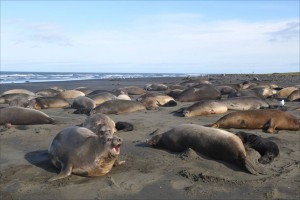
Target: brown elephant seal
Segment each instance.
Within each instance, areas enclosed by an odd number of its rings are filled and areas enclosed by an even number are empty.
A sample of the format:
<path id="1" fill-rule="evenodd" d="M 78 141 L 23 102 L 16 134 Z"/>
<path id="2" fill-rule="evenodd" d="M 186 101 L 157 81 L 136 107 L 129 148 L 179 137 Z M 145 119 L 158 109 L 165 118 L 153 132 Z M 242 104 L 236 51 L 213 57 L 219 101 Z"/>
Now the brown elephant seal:
<path id="1" fill-rule="evenodd" d="M 220 103 L 222 103 L 226 105 L 229 110 L 251 110 L 263 108 L 268 108 L 269 106 L 269 105 L 266 101 L 261 99 L 257 97 L 250 97 L 244 96 L 246 97 L 237 97 L 226 99 L 224 99 L 220 100 Z"/>
<path id="2" fill-rule="evenodd" d="M 73 90 L 76 90 L 81 91 L 82 92 L 86 95 L 94 91 L 89 88 L 85 87 L 78 87 Z"/>
<path id="3" fill-rule="evenodd" d="M 285 98 L 289 96 L 293 91 L 298 90 L 298 88 L 294 87 L 288 87 L 284 88 L 278 91 L 277 93 L 277 97 L 280 98 Z"/>
<path id="4" fill-rule="evenodd" d="M 95 101 L 96 105 L 98 105 L 104 103 L 104 102 L 110 100 L 114 100 L 118 98 L 113 94 L 108 92 L 102 92 L 100 93 L 95 94 L 91 95 L 88 95 L 89 98 Z"/>
<path id="5" fill-rule="evenodd" d="M 40 109 L 57 108 L 62 108 L 67 107 L 69 106 L 69 102 L 65 99 L 60 97 L 38 97 L 32 100 L 31 101 L 31 106 L 35 109 Z"/>
<path id="6" fill-rule="evenodd" d="M 287 98 L 287 100 L 292 101 L 299 101 L 300 99 L 300 90 L 294 90 Z"/>
<path id="7" fill-rule="evenodd" d="M 115 127 L 115 123 L 110 117 L 105 114 L 100 113 L 96 113 L 87 117 L 86 118 L 81 126 L 87 128 L 93 132 L 98 135 L 110 134 L 114 134 L 117 130 Z"/>
<path id="8" fill-rule="evenodd" d="M 264 99 L 264 96 L 260 94 L 253 90 L 249 89 L 244 89 L 233 93 L 230 93 L 228 96 L 228 98 L 241 97 L 256 97 Z"/>
<path id="9" fill-rule="evenodd" d="M 263 138 L 257 135 L 244 132 L 241 131 L 236 133 L 236 135 L 241 139 L 245 146 L 252 148 L 259 152 L 261 156 L 258 160 L 260 163 L 265 164 L 271 163 L 274 159 L 276 157 L 279 155 L 279 150 L 278 145 L 274 142 L 266 138 Z"/>
<path id="10" fill-rule="evenodd" d="M 262 96 L 266 98 L 270 97 L 276 94 L 278 92 L 275 89 L 266 87 L 255 87 L 250 90 L 252 90 L 256 92 L 259 96 Z"/>
<path id="11" fill-rule="evenodd" d="M 54 166 L 61 170 L 59 174 L 48 181 L 52 181 L 57 180 L 71 175 L 71 173 L 82 176 L 102 176 L 108 173 L 112 169 L 113 165 L 119 164 L 123 163 L 117 161 L 117 158 L 120 153 L 120 147 L 122 143 L 122 139 L 116 136 L 112 135 L 97 135 L 90 130 L 86 128 L 82 127 L 70 127 L 62 130 L 55 136 L 48 149 L 49 158 Z"/>
<path id="12" fill-rule="evenodd" d="M 71 103 L 71 108 L 78 109 L 73 113 L 78 114 L 84 114 L 89 113 L 92 109 L 96 107 L 96 104 L 94 100 L 88 97 L 84 96 L 79 96 L 74 99 L 73 100 L 72 105 Z"/>
<path id="13" fill-rule="evenodd" d="M 144 88 L 145 90 L 152 91 L 164 91 L 168 89 L 168 86 L 164 84 L 146 84 Z"/>
<path id="14" fill-rule="evenodd" d="M 29 101 L 35 98 L 36 96 L 25 94 L 21 94 L 23 93 L 17 94 L 13 93 L 11 94 L 5 94 L 0 96 L 0 103 L 9 104 L 13 101 L 17 99 L 22 101 Z"/>
<path id="15" fill-rule="evenodd" d="M 182 86 L 187 87 L 192 87 L 199 84 L 210 84 L 212 83 L 207 80 L 194 79 L 190 79 L 185 81 L 179 84 Z"/>
<path id="16" fill-rule="evenodd" d="M 145 90 L 139 87 L 135 86 L 126 86 L 128 87 L 123 87 L 118 89 L 119 91 L 123 91 L 125 94 L 132 95 L 141 95 L 145 93 Z"/>
<path id="17" fill-rule="evenodd" d="M 35 96 L 35 93 L 32 92 L 28 90 L 22 89 L 10 89 L 12 90 L 8 90 L 2 93 L 2 95 L 9 94 L 25 94 L 33 96 Z"/>
<path id="18" fill-rule="evenodd" d="M 152 137 L 147 143 L 155 147 L 159 147 L 166 148 L 172 151 L 181 152 L 190 148 L 202 154 L 215 159 L 234 163 L 238 165 L 249 172 L 253 174 L 261 173 L 259 167 L 254 164 L 247 155 L 245 148 L 240 138 L 234 134 L 220 129 L 211 128 L 193 124 L 182 124 L 162 134 L 157 135 Z"/>
<path id="19" fill-rule="evenodd" d="M 176 100 L 182 102 L 190 102 L 204 100 L 209 100 L 220 99 L 221 97 L 221 93 L 213 86 L 209 84 L 200 84 L 186 89 L 179 94 Z"/>
<path id="20" fill-rule="evenodd" d="M 172 98 L 177 99 L 179 95 L 183 90 L 181 89 L 173 89 L 168 91 L 165 93 L 169 96 L 174 97 Z"/>
<path id="21" fill-rule="evenodd" d="M 127 131 L 132 131 L 134 128 L 133 124 L 132 124 L 128 122 L 124 122 L 120 121 L 116 123 L 116 126 L 115 126 L 118 131 L 120 130 Z"/>
<path id="22" fill-rule="evenodd" d="M 53 124 L 54 120 L 44 113 L 40 111 L 28 108 L 18 107 L 6 107 L 4 108 L 0 108 L 0 124 L 4 125 L 2 124 L 10 123 L 14 125 L 24 125 L 43 124 Z"/>
<path id="23" fill-rule="evenodd" d="M 77 90 L 65 90 L 63 91 L 57 95 L 57 97 L 61 97 L 67 99 L 74 99 L 79 96 L 84 96 L 86 95 L 82 92 Z"/>
<path id="24" fill-rule="evenodd" d="M 298 119 L 294 116 L 286 112 L 279 110 L 273 110 L 265 109 L 263 110 L 254 110 L 238 111 L 230 113 L 226 115 L 221 118 L 211 126 L 215 128 L 222 128 L 251 129 L 266 129 L 267 133 L 272 133 L 276 130 L 294 130 L 296 131 L 300 129 L 300 124 Z"/>
<path id="25" fill-rule="evenodd" d="M 200 116 L 204 115 L 215 114 L 219 114 L 227 112 L 227 106 L 224 104 L 220 102 L 218 102 L 214 100 L 203 100 L 198 102 L 197 102 L 188 107 L 183 109 L 182 112 L 183 116 L 186 117 Z"/>
<path id="26" fill-rule="evenodd" d="M 42 89 L 35 92 L 36 95 L 44 97 L 52 97 L 56 96 L 60 94 L 60 91 L 50 88 L 46 89 Z"/>
<path id="27" fill-rule="evenodd" d="M 160 106 L 176 106 L 177 104 L 175 100 L 171 97 L 165 94 L 159 93 L 146 93 L 137 98 L 137 101 L 141 102 L 147 109 L 154 109 L 159 107 Z"/>
<path id="28" fill-rule="evenodd" d="M 95 107 L 91 112 L 92 113 L 112 114 L 119 114 L 124 113 L 135 112 L 141 110 L 145 110 L 146 108 L 142 103 L 135 101 L 121 100 L 115 99 L 117 100 L 110 100 L 103 103 Z"/>
<path id="29" fill-rule="evenodd" d="M 237 90 L 230 86 L 226 85 L 218 85 L 214 87 L 217 87 L 215 88 L 219 90 L 222 95 L 226 95 L 236 92 Z"/>

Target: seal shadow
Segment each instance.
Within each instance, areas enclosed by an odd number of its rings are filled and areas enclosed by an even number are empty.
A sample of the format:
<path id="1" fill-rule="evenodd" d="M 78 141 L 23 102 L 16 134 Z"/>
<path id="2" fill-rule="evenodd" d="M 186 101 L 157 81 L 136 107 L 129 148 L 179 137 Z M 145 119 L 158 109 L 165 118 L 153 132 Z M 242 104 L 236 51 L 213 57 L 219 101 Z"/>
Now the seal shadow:
<path id="1" fill-rule="evenodd" d="M 35 151 L 26 153 L 24 157 L 28 162 L 32 164 L 49 172 L 53 173 L 57 173 L 57 169 L 52 165 L 48 156 L 48 151 L 46 150 L 39 150 Z"/>

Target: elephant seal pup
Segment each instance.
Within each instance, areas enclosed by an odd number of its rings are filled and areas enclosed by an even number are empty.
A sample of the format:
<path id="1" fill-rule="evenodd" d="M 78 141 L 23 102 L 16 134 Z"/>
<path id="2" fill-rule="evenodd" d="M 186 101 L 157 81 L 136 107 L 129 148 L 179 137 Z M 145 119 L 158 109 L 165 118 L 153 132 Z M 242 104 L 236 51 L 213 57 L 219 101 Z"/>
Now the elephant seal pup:
<path id="1" fill-rule="evenodd" d="M 127 86 L 125 87 L 119 88 L 116 90 L 121 91 L 122 91 L 126 94 L 131 95 L 141 95 L 145 93 L 145 90 L 139 87 L 135 86 Z"/>
<path id="2" fill-rule="evenodd" d="M 67 90 L 63 91 L 56 96 L 61 97 L 67 99 L 73 99 L 79 96 L 84 96 L 86 95 L 82 92 L 77 90 Z"/>
<path id="3" fill-rule="evenodd" d="M 131 112 L 135 112 L 141 110 L 145 110 L 146 108 L 142 103 L 135 101 L 124 100 L 120 100 L 116 99 L 117 100 L 110 100 L 103 103 L 95 107 L 91 112 L 92 114 L 96 113 L 109 114 L 118 114 Z"/>
<path id="4" fill-rule="evenodd" d="M 274 159 L 276 157 L 279 155 L 279 149 L 277 145 L 277 144 L 266 138 L 263 138 L 257 135 L 244 132 L 241 131 L 236 133 L 236 135 L 241 139 L 245 146 L 247 146 L 254 149 L 259 152 L 261 156 L 258 160 L 260 163 L 265 164 L 271 163 Z"/>
<path id="5" fill-rule="evenodd" d="M 32 92 L 28 90 L 22 89 L 10 89 L 12 90 L 8 90 L 2 93 L 2 95 L 9 94 L 25 94 L 33 96 L 35 96 L 35 93 Z"/>
<path id="6" fill-rule="evenodd" d="M 165 94 L 157 93 L 147 93 L 137 98 L 137 101 L 141 102 L 148 109 L 154 109 L 159 107 L 160 106 L 176 106 L 177 104 L 175 100 L 171 97 Z"/>
<path id="7" fill-rule="evenodd" d="M 35 94 L 39 96 L 46 97 L 52 97 L 56 96 L 60 94 L 60 91 L 54 89 L 48 88 L 49 89 L 44 89 L 36 91 Z"/>
<path id="8" fill-rule="evenodd" d="M 300 90 L 295 90 L 286 98 L 290 101 L 299 101 L 300 99 Z"/>
<path id="9" fill-rule="evenodd" d="M 55 136 L 48 149 L 49 157 L 51 161 L 54 166 L 61 170 L 59 174 L 48 181 L 52 181 L 67 177 L 72 174 L 71 173 L 82 176 L 102 176 L 108 173 L 112 169 L 113 165 L 117 165 L 123 163 L 117 161 L 117 158 L 120 153 L 120 146 L 122 143 L 122 139 L 116 136 L 112 135 L 97 135 L 90 130 L 86 128 L 82 127 L 70 127 L 62 130 Z"/>
<path id="10" fill-rule="evenodd" d="M 247 156 L 245 148 L 240 138 L 234 134 L 220 129 L 211 128 L 193 124 L 182 124 L 162 134 L 157 135 L 152 137 L 147 143 L 155 147 L 161 147 L 166 148 L 172 151 L 180 152 L 186 150 L 190 148 L 202 154 L 215 159 L 235 163 L 249 172 L 253 174 L 261 173 L 259 167 L 255 165 L 253 161 Z"/>
<path id="11" fill-rule="evenodd" d="M 168 89 L 168 86 L 164 84 L 146 84 L 144 88 L 145 90 L 152 91 L 164 91 Z"/>
<path id="12" fill-rule="evenodd" d="M 78 114 L 89 113 L 92 109 L 96 107 L 96 104 L 94 100 L 88 97 L 84 96 L 77 96 L 73 101 L 70 107 L 78 110 L 74 111 L 74 114 Z"/>
<path id="13" fill-rule="evenodd" d="M 86 95 L 94 91 L 86 87 L 78 87 L 73 90 L 76 90 L 81 91 L 82 92 Z"/>
<path id="14" fill-rule="evenodd" d="M 134 128 L 133 124 L 126 122 L 124 122 L 120 121 L 116 123 L 116 128 L 119 132 L 119 130 L 128 131 L 132 131 Z"/>
<path id="15" fill-rule="evenodd" d="M 226 99 L 219 100 L 221 101 L 220 102 L 226 105 L 229 110 L 251 110 L 263 108 L 268 108 L 269 106 L 269 105 L 266 101 L 256 97 L 248 97 L 244 96 L 246 97 L 237 97 Z"/>
<path id="16" fill-rule="evenodd" d="M 10 123 L 16 125 L 23 125 L 42 124 L 53 124 L 54 120 L 44 113 L 40 111 L 28 108 L 18 107 L 6 107 L 4 108 L 0 108 L 0 124 L 2 125 L 8 123 Z"/>
<path id="17" fill-rule="evenodd" d="M 298 88 L 294 87 L 288 87 L 284 88 L 278 91 L 277 93 L 277 97 L 280 98 L 285 98 L 289 96 L 293 91 L 298 90 Z"/>
<path id="18" fill-rule="evenodd" d="M 296 130 L 294 131 L 300 130 L 300 123 L 298 119 L 294 116 L 286 112 L 279 110 L 273 110 L 265 109 L 263 110 L 254 110 L 238 111 L 230 113 L 226 115 L 221 118 L 211 126 L 215 128 L 222 128 L 251 129 L 266 129 L 267 133 L 272 133 L 276 130 Z"/>
<path id="19" fill-rule="evenodd" d="M 108 116 L 104 114 L 98 113 L 86 117 L 86 118 L 81 126 L 87 128 L 93 132 L 98 135 L 110 134 L 114 134 L 117 130 L 115 127 L 115 122 Z"/>
<path id="20" fill-rule="evenodd" d="M 221 93 L 223 95 L 227 95 L 235 92 L 238 91 L 230 86 L 226 85 L 218 85 L 214 87 L 216 87 L 216 89 L 218 89 Z"/>
<path id="21" fill-rule="evenodd" d="M 62 108 L 67 107 L 69 106 L 69 102 L 65 99 L 60 97 L 38 97 L 32 100 L 31 101 L 31 106 L 35 109 L 40 109 L 57 108 Z"/>
<path id="22" fill-rule="evenodd" d="M 188 102 L 204 100 L 210 100 L 219 99 L 221 98 L 221 94 L 215 87 L 210 84 L 200 84 L 186 89 L 179 94 L 177 98 L 177 101 L 184 102 Z"/>
<path id="23" fill-rule="evenodd" d="M 192 105 L 186 108 L 184 108 L 182 112 L 184 117 L 189 117 L 206 115 L 213 114 L 219 114 L 227 112 L 227 106 L 224 104 L 223 103 L 212 100 L 202 100 L 202 101 L 195 103 Z"/>
<path id="24" fill-rule="evenodd" d="M 13 101 L 17 99 L 20 101 L 22 98 L 22 101 L 30 101 L 30 100 L 35 98 L 37 96 L 27 95 L 29 94 L 25 94 L 19 93 L 21 94 L 5 94 L 0 96 L 0 103 L 9 104 Z"/>

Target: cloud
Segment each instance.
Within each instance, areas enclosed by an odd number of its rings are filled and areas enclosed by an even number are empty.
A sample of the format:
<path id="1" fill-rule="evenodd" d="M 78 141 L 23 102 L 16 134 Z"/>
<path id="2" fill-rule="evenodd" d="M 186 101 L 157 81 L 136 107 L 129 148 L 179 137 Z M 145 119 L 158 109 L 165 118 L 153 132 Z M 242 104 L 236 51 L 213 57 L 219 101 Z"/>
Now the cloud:
<path id="1" fill-rule="evenodd" d="M 300 33 L 300 26 L 299 22 L 288 22 L 282 27 L 278 30 L 273 32 L 268 33 L 271 37 L 270 41 L 282 41 L 294 39 L 299 39 Z"/>

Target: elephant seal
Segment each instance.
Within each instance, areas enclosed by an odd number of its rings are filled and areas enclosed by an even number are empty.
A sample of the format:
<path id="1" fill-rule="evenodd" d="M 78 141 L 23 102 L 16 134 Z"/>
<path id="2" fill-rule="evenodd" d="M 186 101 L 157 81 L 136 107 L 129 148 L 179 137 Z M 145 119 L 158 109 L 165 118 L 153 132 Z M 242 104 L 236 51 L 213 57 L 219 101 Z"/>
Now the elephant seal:
<path id="1" fill-rule="evenodd" d="M 264 96 L 261 94 L 256 92 L 256 91 L 249 89 L 243 89 L 236 92 L 232 93 L 231 92 L 228 96 L 228 98 L 241 97 L 256 97 L 264 99 Z"/>
<path id="2" fill-rule="evenodd" d="M 227 112 L 227 106 L 224 104 L 223 103 L 212 100 L 203 100 L 198 102 L 197 102 L 186 108 L 184 108 L 182 112 L 184 117 L 189 117 L 206 115 L 213 114 L 219 114 Z"/>
<path id="3" fill-rule="evenodd" d="M 86 87 L 78 87 L 73 90 L 76 90 L 81 91 L 82 92 L 86 95 L 94 91 Z"/>
<path id="4" fill-rule="evenodd" d="M 73 101 L 71 105 L 71 108 L 78 109 L 73 113 L 78 114 L 89 113 L 92 109 L 96 107 L 96 104 L 94 100 L 88 97 L 84 96 L 77 96 Z"/>
<path id="5" fill-rule="evenodd" d="M 276 157 L 279 155 L 279 149 L 277 144 L 266 138 L 263 138 L 257 135 L 244 132 L 241 131 L 236 133 L 236 135 L 241 139 L 245 146 L 247 146 L 254 149 L 259 152 L 261 156 L 258 160 L 260 163 L 265 164 L 271 163 L 274 159 Z"/>
<path id="6" fill-rule="evenodd" d="M 226 99 L 224 99 L 220 100 L 220 103 L 222 103 L 226 105 L 229 110 L 251 110 L 263 108 L 268 108 L 269 106 L 269 105 L 266 101 L 256 97 L 250 97 L 244 96 L 246 97 L 237 97 Z"/>
<path id="7" fill-rule="evenodd" d="M 286 98 L 290 101 L 296 101 L 300 100 L 300 90 L 295 90 Z"/>
<path id="8" fill-rule="evenodd" d="M 222 95 L 226 95 L 236 92 L 237 90 L 230 86 L 226 85 L 218 85 L 214 87 L 216 87 L 216 89 L 218 89 L 221 93 Z"/>
<path id="9" fill-rule="evenodd" d="M 139 87 L 135 86 L 126 86 L 128 87 L 123 87 L 118 89 L 119 91 L 123 91 L 125 94 L 132 95 L 141 95 L 145 93 L 145 90 Z"/>
<path id="10" fill-rule="evenodd" d="M 168 86 L 164 84 L 146 84 L 144 88 L 145 90 L 152 91 L 164 91 L 168 89 Z"/>
<path id="11" fill-rule="evenodd" d="M 177 104 L 175 100 L 171 97 L 165 94 L 157 93 L 147 93 L 137 98 L 137 101 L 141 102 L 146 108 L 151 110 L 152 109 L 158 108 L 160 106 L 176 106 Z"/>
<path id="12" fill-rule="evenodd" d="M 86 117 L 86 118 L 81 126 L 87 128 L 93 132 L 98 135 L 110 134 L 114 134 L 117 130 L 115 127 L 115 122 L 108 116 L 104 114 L 98 113 Z"/>
<path id="13" fill-rule="evenodd" d="M 0 96 L 0 103 L 9 104 L 13 101 L 17 99 L 22 101 L 29 101 L 35 98 L 36 96 L 25 94 L 19 93 L 21 94 L 17 94 L 11 93 L 13 94 L 5 94 Z"/>
<path id="14" fill-rule="evenodd" d="M 278 91 L 277 93 L 277 97 L 280 98 L 285 98 L 289 96 L 293 91 L 298 90 L 298 88 L 294 87 L 288 87 L 284 88 Z"/>
<path id="15" fill-rule="evenodd" d="M 105 101 L 117 99 L 117 98 L 114 94 L 107 92 L 103 92 L 95 94 L 91 95 L 88 95 L 89 98 L 95 101 L 96 105 L 98 105 L 104 103 Z"/>
<path id="16" fill-rule="evenodd" d="M 9 94 L 25 94 L 33 96 L 35 96 L 35 93 L 32 92 L 28 90 L 22 89 L 10 89 L 12 90 L 8 90 L 2 93 L 2 95 Z"/>
<path id="17" fill-rule="evenodd" d="M 103 103 L 95 107 L 91 112 L 92 114 L 96 113 L 109 114 L 118 114 L 131 112 L 135 112 L 141 110 L 145 110 L 146 108 L 142 103 L 135 101 L 124 100 L 120 100 L 116 99 L 117 100 L 110 100 Z"/>
<path id="18" fill-rule="evenodd" d="M 77 90 L 65 90 L 63 91 L 57 95 L 57 97 L 61 97 L 67 99 L 73 99 L 79 96 L 84 96 L 86 95 L 82 92 Z"/>
<path id="19" fill-rule="evenodd" d="M 113 165 L 117 165 L 123 163 L 117 161 L 117 158 L 120 153 L 120 147 L 122 143 L 122 139 L 116 136 L 112 135 L 97 135 L 88 129 L 83 127 L 70 127 L 62 130 L 55 136 L 48 149 L 49 157 L 50 160 L 54 166 L 61 170 L 59 174 L 48 181 L 52 181 L 64 178 L 72 174 L 71 173 L 82 176 L 102 176 L 108 173 L 112 169 Z"/>
<path id="20" fill-rule="evenodd" d="M 31 99 L 31 104 L 34 109 L 40 109 L 57 108 L 62 108 L 67 107 L 69 106 L 69 102 L 65 99 L 60 97 L 38 97 L 32 100 Z"/>
<path id="21" fill-rule="evenodd" d="M 255 87 L 250 90 L 252 90 L 256 92 L 259 96 L 264 96 L 262 97 L 267 98 L 272 96 L 276 94 L 278 92 L 275 89 L 266 87 Z"/>
<path id="22" fill-rule="evenodd" d="M 134 128 L 133 124 L 126 122 L 125 122 L 120 121 L 116 123 L 116 126 L 115 126 L 118 131 L 120 130 L 127 131 L 132 131 Z"/>
<path id="23" fill-rule="evenodd" d="M 179 95 L 183 90 L 181 89 L 173 89 L 168 91 L 165 93 L 169 96 L 174 97 L 172 98 L 177 99 Z"/>
<path id="24" fill-rule="evenodd" d="M 179 94 L 176 100 L 182 102 L 188 102 L 204 100 L 210 100 L 219 99 L 221 98 L 221 94 L 215 87 L 210 84 L 200 84 L 186 89 Z"/>
<path id="25" fill-rule="evenodd" d="M 267 133 L 272 133 L 276 130 L 294 130 L 296 131 L 300 129 L 300 123 L 296 117 L 286 112 L 279 110 L 273 110 L 266 109 L 262 110 L 254 110 L 238 111 L 230 113 L 226 115 L 221 118 L 211 126 L 215 128 L 222 128 L 251 129 L 266 129 Z"/>
<path id="26" fill-rule="evenodd" d="M 147 140 L 147 143 L 155 147 L 159 147 L 166 148 L 172 151 L 181 152 L 190 148 L 202 154 L 215 159 L 234 163 L 245 169 L 247 171 L 253 174 L 261 173 L 259 167 L 254 164 L 247 155 L 245 148 L 240 138 L 234 134 L 220 129 L 211 128 L 193 124 L 182 124 L 164 133 L 154 136 L 149 140 Z"/>
<path id="27" fill-rule="evenodd" d="M 46 97 L 52 97 L 56 96 L 60 94 L 60 91 L 50 88 L 46 89 L 44 89 L 36 91 L 35 94 L 39 96 Z"/>
<path id="28" fill-rule="evenodd" d="M 4 125 L 2 124 L 10 123 L 14 125 L 24 125 L 43 124 L 53 124 L 54 120 L 44 113 L 40 111 L 28 108 L 18 107 L 6 107 L 4 108 L 0 108 L 0 124 Z"/>

